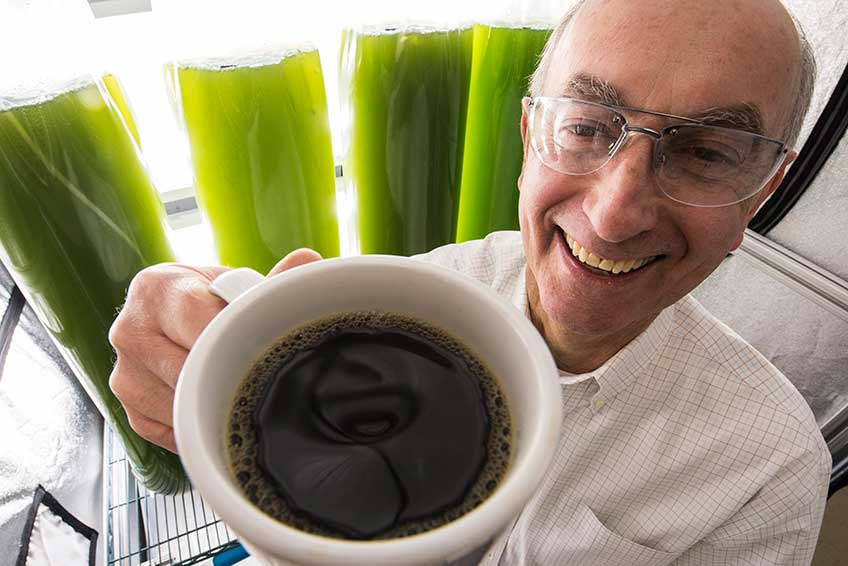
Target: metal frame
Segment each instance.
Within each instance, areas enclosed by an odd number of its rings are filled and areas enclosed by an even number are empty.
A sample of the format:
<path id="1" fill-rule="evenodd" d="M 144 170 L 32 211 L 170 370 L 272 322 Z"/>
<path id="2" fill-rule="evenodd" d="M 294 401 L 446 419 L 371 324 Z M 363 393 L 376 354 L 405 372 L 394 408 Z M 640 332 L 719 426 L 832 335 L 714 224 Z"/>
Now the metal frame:
<path id="1" fill-rule="evenodd" d="M 747 229 L 742 244 L 735 254 L 749 261 L 755 266 L 844 321 L 848 322 L 848 283 L 836 275 L 816 265 L 797 254 L 757 233 Z M 848 406 L 823 424 L 821 428 L 823 436 L 830 442 L 842 437 L 839 445 L 831 448 L 839 448 L 848 445 Z"/>
<path id="2" fill-rule="evenodd" d="M 632 134 L 641 134 L 653 139 L 652 162 L 653 172 L 656 176 L 659 166 L 666 161 L 660 147 L 662 142 L 676 135 L 679 131 L 694 128 L 700 128 L 731 133 L 738 136 L 747 136 L 775 145 L 777 149 L 773 165 L 756 190 L 745 196 L 732 201 L 719 204 L 698 204 L 682 200 L 666 190 L 662 181 L 657 182 L 665 196 L 676 202 L 698 208 L 719 208 L 733 205 L 754 197 L 765 187 L 779 169 L 784 157 L 789 151 L 784 141 L 743 129 L 714 124 L 693 118 L 624 106 L 569 97 L 528 97 L 528 129 L 533 150 L 539 159 L 548 167 L 567 175 L 578 176 L 589 175 L 598 171 L 604 167 L 616 156 Z M 538 135 L 533 135 L 535 124 L 535 116 L 540 103 L 546 101 L 561 102 L 599 108 L 614 115 L 613 123 L 622 125 L 616 140 L 607 147 L 606 160 L 595 168 L 579 172 L 571 172 L 547 163 L 537 140 Z M 630 124 L 622 112 L 641 114 L 680 121 L 657 130 L 642 126 Z"/>
<path id="3" fill-rule="evenodd" d="M 828 444 L 833 460 L 833 467 L 828 498 L 841 489 L 848 485 L 848 428 L 845 428 L 831 439 Z"/>
<path id="4" fill-rule="evenodd" d="M 769 274 L 815 302 L 836 316 L 848 322 L 848 282 L 777 243 L 753 231 L 748 229 L 740 249 L 741 256 L 754 261 L 755 265 L 762 268 Z"/>
<path id="5" fill-rule="evenodd" d="M 104 452 L 103 493 L 104 509 L 102 546 L 106 565 L 135 566 L 189 566 L 211 558 L 236 547 L 238 543 L 234 535 L 193 489 L 174 496 L 164 496 L 148 491 L 136 481 L 123 448 L 108 424 L 104 424 Z"/>
<path id="6" fill-rule="evenodd" d="M 96 18 L 115 16 L 143 12 L 151 12 L 151 0 L 88 0 L 90 8 Z"/>

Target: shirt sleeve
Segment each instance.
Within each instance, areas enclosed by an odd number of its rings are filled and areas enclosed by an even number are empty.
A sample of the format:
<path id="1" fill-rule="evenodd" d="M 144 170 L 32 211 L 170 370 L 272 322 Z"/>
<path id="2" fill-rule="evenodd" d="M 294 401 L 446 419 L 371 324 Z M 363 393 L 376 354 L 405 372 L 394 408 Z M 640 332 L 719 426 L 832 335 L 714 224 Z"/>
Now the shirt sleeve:
<path id="1" fill-rule="evenodd" d="M 825 508 L 831 468 L 831 456 L 821 436 L 816 432 L 807 450 L 787 461 L 759 492 L 720 527 L 687 551 L 672 564 L 676 566 L 693 565 L 728 566 L 747 565 L 808 566 L 813 558 Z"/>
<path id="2" fill-rule="evenodd" d="M 452 269 L 477 280 L 491 287 L 496 276 L 503 271 L 503 255 L 511 250 L 511 246 L 504 246 L 502 242 L 504 233 L 493 233 L 484 239 L 455 244 L 444 245 L 427 253 L 413 256 L 414 259 L 438 265 Z"/>

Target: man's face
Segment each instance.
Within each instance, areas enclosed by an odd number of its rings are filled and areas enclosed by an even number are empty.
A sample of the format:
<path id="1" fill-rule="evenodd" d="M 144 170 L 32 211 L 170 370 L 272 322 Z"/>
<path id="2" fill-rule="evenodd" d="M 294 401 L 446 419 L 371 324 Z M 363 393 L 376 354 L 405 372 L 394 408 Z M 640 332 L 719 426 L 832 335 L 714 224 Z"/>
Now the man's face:
<path id="1" fill-rule="evenodd" d="M 739 246 L 745 227 L 763 199 L 778 183 L 784 167 L 762 193 L 739 204 L 718 208 L 699 208 L 680 204 L 666 197 L 657 186 L 651 167 L 653 139 L 640 135 L 632 136 L 611 162 L 595 173 L 579 176 L 562 174 L 544 166 L 529 147 L 524 110 L 525 160 L 520 183 L 519 217 L 528 266 L 528 293 L 532 309 L 549 333 L 551 324 L 560 330 L 596 338 L 640 333 L 660 311 L 692 290 L 716 268 L 728 252 Z M 794 30 L 772 30 L 764 20 L 774 14 L 754 14 L 765 28 L 751 30 L 751 21 L 739 21 L 744 9 L 722 19 L 713 3 L 670 1 L 630 2 L 626 0 L 592 1 L 577 14 L 570 31 L 560 42 L 545 83 L 543 95 L 586 97 L 569 89 L 575 75 L 592 76 L 613 86 L 626 106 L 685 116 L 699 115 L 710 109 L 751 104 L 759 110 L 766 136 L 780 137 L 791 90 L 786 79 L 795 73 L 794 60 L 779 49 L 759 49 L 757 45 L 780 45 L 780 33 L 785 34 L 784 42 L 793 45 Z M 568 245 L 566 235 L 598 257 L 611 260 L 653 260 L 638 269 L 616 275 L 601 273 L 580 262 Z M 669 124 L 666 118 L 624 113 L 629 122 L 658 130 Z M 747 10 L 767 11 L 753 1 Z"/>

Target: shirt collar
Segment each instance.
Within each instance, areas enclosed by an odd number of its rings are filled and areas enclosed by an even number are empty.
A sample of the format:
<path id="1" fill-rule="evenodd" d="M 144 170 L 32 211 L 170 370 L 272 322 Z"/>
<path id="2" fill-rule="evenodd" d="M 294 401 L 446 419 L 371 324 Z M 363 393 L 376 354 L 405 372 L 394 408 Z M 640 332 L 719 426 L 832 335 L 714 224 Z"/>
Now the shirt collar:
<path id="1" fill-rule="evenodd" d="M 638 377 L 643 368 L 651 362 L 668 340 L 672 329 L 675 308 L 673 304 L 662 311 L 643 332 L 622 348 L 593 373 L 598 383 L 600 389 L 598 395 L 608 401 L 628 388 Z"/>
<path id="2" fill-rule="evenodd" d="M 598 382 L 599 390 L 597 396 L 609 400 L 628 388 L 635 380 L 644 366 L 655 357 L 657 353 L 667 341 L 671 331 L 674 315 L 674 304 L 661 312 L 642 333 L 622 348 L 601 366 L 593 371 L 581 374 L 571 374 L 560 370 L 560 383 L 564 385 L 578 383 L 594 378 Z M 526 290 L 526 271 L 527 267 L 525 262 L 509 300 L 530 319 L 529 306 Z"/>
<path id="3" fill-rule="evenodd" d="M 526 260 L 520 271 L 513 291 L 510 296 L 510 302 L 521 310 L 530 321 L 529 303 L 526 290 L 526 271 L 527 267 Z"/>

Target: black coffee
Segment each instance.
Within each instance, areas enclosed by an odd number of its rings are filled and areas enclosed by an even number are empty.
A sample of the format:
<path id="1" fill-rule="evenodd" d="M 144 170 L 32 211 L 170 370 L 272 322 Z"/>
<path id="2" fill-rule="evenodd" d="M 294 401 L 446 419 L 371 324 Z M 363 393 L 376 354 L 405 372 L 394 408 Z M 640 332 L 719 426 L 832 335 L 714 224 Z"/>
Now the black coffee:
<path id="1" fill-rule="evenodd" d="M 456 340 L 425 323 L 394 314 L 379 312 L 359 312 L 339 315 L 306 326 L 282 339 L 254 366 L 238 390 L 228 425 L 228 453 L 231 470 L 247 497 L 264 512 L 292 526 L 308 532 L 342 538 L 366 539 L 402 537 L 425 531 L 455 519 L 474 508 L 494 490 L 504 474 L 510 459 L 512 438 L 509 414 L 498 384 L 482 363 Z"/>

